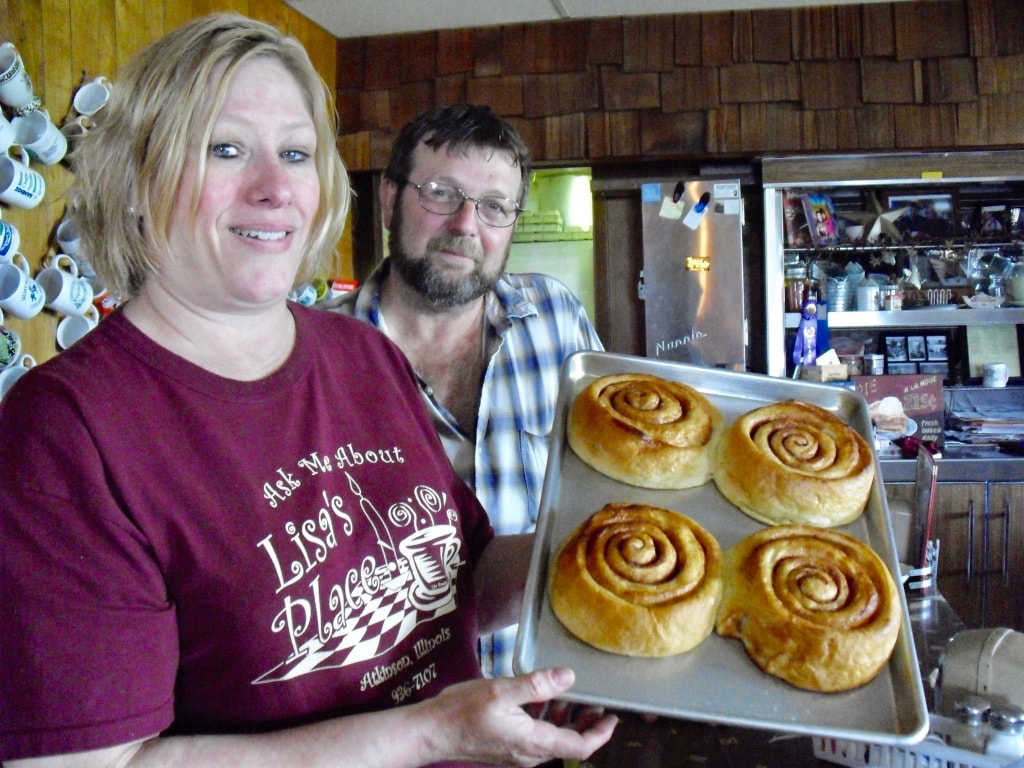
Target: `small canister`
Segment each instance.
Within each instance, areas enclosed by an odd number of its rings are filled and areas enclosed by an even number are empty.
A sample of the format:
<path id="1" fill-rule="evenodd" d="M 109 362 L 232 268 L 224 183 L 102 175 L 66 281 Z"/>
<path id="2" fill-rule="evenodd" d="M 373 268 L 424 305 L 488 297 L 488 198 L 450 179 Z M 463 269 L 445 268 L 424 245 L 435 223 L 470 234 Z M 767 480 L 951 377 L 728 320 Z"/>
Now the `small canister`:
<path id="1" fill-rule="evenodd" d="M 1000 705 L 992 706 L 989 715 L 990 735 L 985 748 L 985 754 L 1003 759 L 1024 757 L 1024 708 L 1013 705 Z"/>
<path id="2" fill-rule="evenodd" d="M 901 310 L 903 298 L 901 288 L 897 285 L 885 285 L 880 288 L 880 295 L 881 309 L 884 311 L 894 311 Z"/>
<path id="3" fill-rule="evenodd" d="M 884 375 L 884 367 L 885 357 L 881 354 L 866 354 L 864 357 L 864 371 L 867 375 L 876 376 Z"/>

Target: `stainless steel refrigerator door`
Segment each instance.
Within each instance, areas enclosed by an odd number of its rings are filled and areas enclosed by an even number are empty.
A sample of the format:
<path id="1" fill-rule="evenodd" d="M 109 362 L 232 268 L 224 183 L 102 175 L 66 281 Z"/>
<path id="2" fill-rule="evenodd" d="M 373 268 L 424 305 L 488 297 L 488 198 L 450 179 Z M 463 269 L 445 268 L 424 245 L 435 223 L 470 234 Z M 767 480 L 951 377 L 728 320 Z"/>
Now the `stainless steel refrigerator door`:
<path id="1" fill-rule="evenodd" d="M 642 183 L 640 187 L 643 231 L 644 283 L 647 357 L 742 370 L 745 366 L 746 328 L 744 297 L 742 233 L 742 204 L 739 180 L 684 180 Z"/>

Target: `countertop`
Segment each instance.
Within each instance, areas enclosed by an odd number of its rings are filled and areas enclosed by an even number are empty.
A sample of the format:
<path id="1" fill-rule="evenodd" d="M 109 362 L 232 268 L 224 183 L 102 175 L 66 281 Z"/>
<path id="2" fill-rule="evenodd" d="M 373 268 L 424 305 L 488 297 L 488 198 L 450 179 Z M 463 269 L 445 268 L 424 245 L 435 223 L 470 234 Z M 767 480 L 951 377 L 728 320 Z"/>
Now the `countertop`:
<path id="1" fill-rule="evenodd" d="M 973 482 L 996 481 L 1024 482 L 1024 456 L 1011 454 L 1000 451 L 996 446 L 947 446 L 942 450 L 942 456 L 938 461 L 938 482 Z M 882 458 L 879 462 L 884 482 L 914 482 L 916 470 L 916 459 L 886 459 Z"/>

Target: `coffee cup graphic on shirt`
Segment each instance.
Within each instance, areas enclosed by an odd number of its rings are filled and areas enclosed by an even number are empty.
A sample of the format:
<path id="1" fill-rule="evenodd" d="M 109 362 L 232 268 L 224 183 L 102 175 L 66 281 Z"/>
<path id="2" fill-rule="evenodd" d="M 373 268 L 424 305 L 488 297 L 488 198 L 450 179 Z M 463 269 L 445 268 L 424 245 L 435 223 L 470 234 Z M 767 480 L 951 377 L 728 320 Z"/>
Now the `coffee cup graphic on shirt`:
<path id="1" fill-rule="evenodd" d="M 409 565 L 413 584 L 409 591 L 409 599 L 413 606 L 422 611 L 434 610 L 452 599 L 454 565 L 460 550 L 460 543 L 456 535 L 456 529 L 450 525 L 444 524 L 427 527 L 414 533 L 399 543 L 399 548 Z"/>

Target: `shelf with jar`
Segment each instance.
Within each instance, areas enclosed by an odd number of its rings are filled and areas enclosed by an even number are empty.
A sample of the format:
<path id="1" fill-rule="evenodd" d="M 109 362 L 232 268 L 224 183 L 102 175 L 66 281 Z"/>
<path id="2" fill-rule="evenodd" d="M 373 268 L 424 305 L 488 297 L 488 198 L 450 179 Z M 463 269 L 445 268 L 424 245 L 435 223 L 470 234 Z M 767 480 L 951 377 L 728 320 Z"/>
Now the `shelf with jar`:
<path id="1" fill-rule="evenodd" d="M 831 332 L 853 330 L 878 343 L 888 330 L 943 328 L 952 343 L 964 340 L 962 329 L 984 326 L 1024 326 L 1024 151 L 764 158 L 762 163 L 765 215 L 765 277 L 768 374 L 790 376 L 793 339 L 800 324 L 800 308 L 807 289 L 815 291 Z M 966 368 L 961 380 L 952 383 L 971 383 L 971 372 Z"/>

